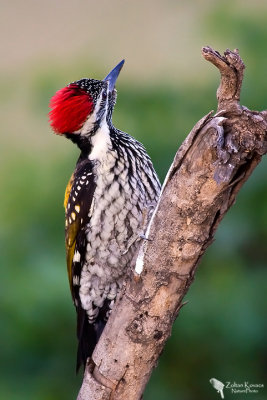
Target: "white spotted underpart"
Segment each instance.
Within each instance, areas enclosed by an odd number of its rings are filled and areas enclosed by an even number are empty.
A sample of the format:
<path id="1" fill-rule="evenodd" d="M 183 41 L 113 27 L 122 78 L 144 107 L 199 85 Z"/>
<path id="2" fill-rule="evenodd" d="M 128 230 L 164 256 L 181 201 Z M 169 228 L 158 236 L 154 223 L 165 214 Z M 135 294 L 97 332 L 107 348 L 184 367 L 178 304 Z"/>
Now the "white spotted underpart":
<path id="1" fill-rule="evenodd" d="M 94 322 L 105 300 L 114 301 L 121 287 L 128 268 L 134 266 L 137 246 L 141 235 L 145 232 L 148 218 L 155 207 L 160 190 L 160 185 L 150 160 L 142 145 L 130 136 L 120 131 L 113 132 L 114 137 L 110 138 L 108 126 L 104 123 L 91 139 L 93 146 L 89 158 L 94 164 L 93 170 L 96 186 L 91 207 L 88 214 L 91 218 L 86 230 L 87 241 L 86 254 L 86 260 L 82 268 L 80 282 L 80 288 L 79 292 L 82 306 L 87 312 L 90 322 Z"/>

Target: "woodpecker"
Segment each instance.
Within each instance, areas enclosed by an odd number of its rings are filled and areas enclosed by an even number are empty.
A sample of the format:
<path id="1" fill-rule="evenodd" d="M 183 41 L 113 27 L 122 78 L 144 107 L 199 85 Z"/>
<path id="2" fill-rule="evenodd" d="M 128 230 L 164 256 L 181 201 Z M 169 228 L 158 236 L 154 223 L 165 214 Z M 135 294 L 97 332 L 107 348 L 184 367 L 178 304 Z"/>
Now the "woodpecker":
<path id="1" fill-rule="evenodd" d="M 77 336 L 78 340 L 77 369 L 90 357 L 101 334 L 125 279 L 134 263 L 139 244 L 158 199 L 160 191 L 160 183 L 151 161 L 143 145 L 126 133 L 114 127 L 112 121 L 112 115 L 117 95 L 115 83 L 124 63 L 123 59 L 103 80 L 87 79 L 80 79 L 57 91 L 51 99 L 49 117 L 51 126 L 55 133 L 66 137 L 79 147 L 80 153 L 75 169 L 66 188 L 64 203 L 65 209 L 65 240 L 68 275 L 72 297 L 77 313 Z"/>

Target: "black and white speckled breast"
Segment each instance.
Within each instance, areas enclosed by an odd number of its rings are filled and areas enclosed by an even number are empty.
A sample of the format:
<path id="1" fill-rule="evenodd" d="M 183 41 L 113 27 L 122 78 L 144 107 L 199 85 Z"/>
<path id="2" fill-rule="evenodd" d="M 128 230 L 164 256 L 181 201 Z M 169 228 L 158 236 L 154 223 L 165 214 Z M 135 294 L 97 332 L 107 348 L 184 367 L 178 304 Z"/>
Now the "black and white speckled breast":
<path id="1" fill-rule="evenodd" d="M 92 204 L 89 211 L 90 221 L 86 229 L 87 244 L 86 251 L 86 259 L 81 272 L 80 289 L 80 297 L 83 308 L 87 310 L 89 318 L 93 320 L 97 313 L 95 306 L 102 307 L 105 299 L 113 300 L 119 291 L 127 271 L 135 254 L 140 236 L 145 231 L 147 216 L 155 207 L 159 193 L 160 187 L 159 183 L 155 184 L 154 179 L 158 180 L 153 169 L 149 171 L 152 165 L 148 156 L 144 157 L 136 152 L 137 142 L 127 148 L 120 146 L 120 152 L 109 139 L 103 144 L 104 133 L 102 137 L 102 142 L 98 152 L 92 155 L 99 158 L 93 160 L 96 186 Z"/>

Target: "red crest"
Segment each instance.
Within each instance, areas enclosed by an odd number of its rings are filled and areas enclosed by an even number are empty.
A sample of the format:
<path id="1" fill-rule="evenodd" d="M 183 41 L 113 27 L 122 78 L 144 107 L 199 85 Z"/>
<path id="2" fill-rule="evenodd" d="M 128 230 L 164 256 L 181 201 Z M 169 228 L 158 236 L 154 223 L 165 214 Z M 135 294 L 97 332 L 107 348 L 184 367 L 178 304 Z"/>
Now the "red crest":
<path id="1" fill-rule="evenodd" d="M 90 95 L 83 90 L 79 88 L 76 84 L 71 84 L 66 87 L 57 91 L 55 95 L 51 98 L 49 106 L 50 106 L 51 110 L 49 113 L 50 124 L 53 130 L 58 134 L 71 133 L 76 131 L 80 129 L 85 121 L 92 111 L 94 106 L 93 100 Z"/>

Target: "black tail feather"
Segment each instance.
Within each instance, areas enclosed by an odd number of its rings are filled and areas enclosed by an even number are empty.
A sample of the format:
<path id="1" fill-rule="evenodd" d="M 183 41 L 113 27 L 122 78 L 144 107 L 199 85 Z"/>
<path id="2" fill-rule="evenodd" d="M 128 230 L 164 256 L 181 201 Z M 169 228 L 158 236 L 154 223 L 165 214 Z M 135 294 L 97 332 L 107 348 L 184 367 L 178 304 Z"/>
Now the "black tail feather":
<path id="1" fill-rule="evenodd" d="M 98 341 L 102 333 L 106 323 L 102 318 L 98 318 L 93 324 L 89 324 L 87 313 L 81 306 L 77 306 L 77 328 L 78 348 L 77 353 L 76 372 L 77 374 L 82 364 L 85 369 L 87 358 L 91 356 Z"/>
<path id="2" fill-rule="evenodd" d="M 76 372 L 77 374 L 82 364 L 85 368 L 87 358 L 91 356 L 95 346 L 97 342 L 96 335 L 93 324 L 89 324 L 87 315 L 85 310 L 78 306 L 77 313 L 77 332 L 78 346 L 77 355 Z"/>

